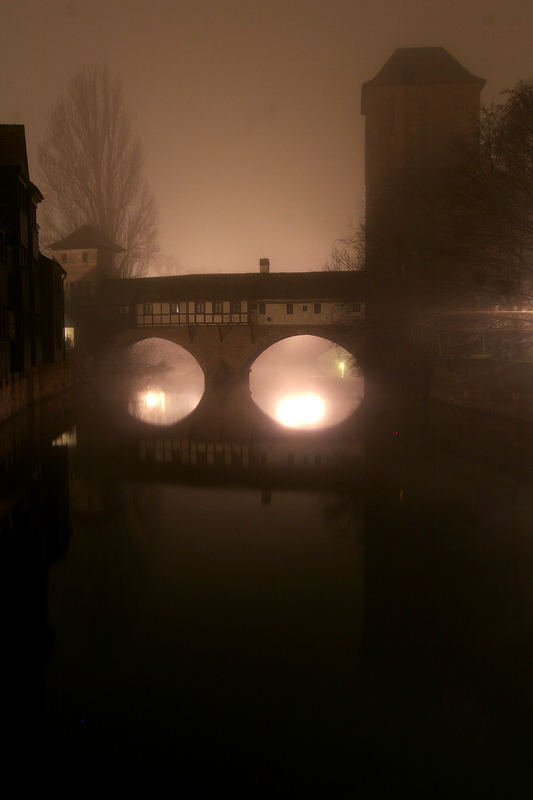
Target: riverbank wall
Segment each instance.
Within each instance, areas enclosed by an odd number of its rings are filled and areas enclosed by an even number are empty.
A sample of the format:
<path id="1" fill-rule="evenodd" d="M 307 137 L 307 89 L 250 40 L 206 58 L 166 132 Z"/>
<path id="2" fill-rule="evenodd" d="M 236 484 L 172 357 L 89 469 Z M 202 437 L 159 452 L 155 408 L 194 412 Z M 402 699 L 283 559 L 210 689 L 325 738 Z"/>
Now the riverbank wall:
<path id="1" fill-rule="evenodd" d="M 44 364 L 35 368 L 26 375 L 16 376 L 12 379 L 0 385 L 0 423 L 17 414 L 29 405 L 64 392 L 71 388 L 74 384 L 75 367 L 72 359 L 68 358 L 58 363 Z"/>
<path id="2" fill-rule="evenodd" d="M 469 410 L 501 415 L 513 419 L 533 421 L 533 363 L 487 358 L 441 358 L 433 366 L 429 389 L 430 399 Z"/>

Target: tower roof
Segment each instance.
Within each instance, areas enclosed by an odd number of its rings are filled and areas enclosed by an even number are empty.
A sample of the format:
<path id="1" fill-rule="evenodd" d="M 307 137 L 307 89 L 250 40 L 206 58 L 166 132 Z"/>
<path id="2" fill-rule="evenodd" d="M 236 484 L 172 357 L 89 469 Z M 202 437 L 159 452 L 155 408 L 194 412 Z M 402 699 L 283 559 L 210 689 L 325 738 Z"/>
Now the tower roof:
<path id="1" fill-rule="evenodd" d="M 29 174 L 24 124 L 0 124 L 0 166 L 19 167 L 22 171 L 25 177 L 29 179 Z"/>
<path id="2" fill-rule="evenodd" d="M 124 249 L 104 236 L 98 229 L 88 225 L 83 225 L 64 239 L 51 243 L 48 247 L 53 250 L 64 250 L 101 249 L 110 250 L 114 252 L 123 252 Z"/>
<path id="3" fill-rule="evenodd" d="M 378 72 L 375 77 L 362 85 L 361 111 L 364 115 L 366 108 L 366 90 L 368 86 L 422 85 L 427 84 L 451 85 L 458 84 L 478 84 L 480 92 L 486 82 L 483 78 L 473 75 L 456 59 L 452 56 L 442 47 L 419 47 L 415 48 L 398 48 Z"/>

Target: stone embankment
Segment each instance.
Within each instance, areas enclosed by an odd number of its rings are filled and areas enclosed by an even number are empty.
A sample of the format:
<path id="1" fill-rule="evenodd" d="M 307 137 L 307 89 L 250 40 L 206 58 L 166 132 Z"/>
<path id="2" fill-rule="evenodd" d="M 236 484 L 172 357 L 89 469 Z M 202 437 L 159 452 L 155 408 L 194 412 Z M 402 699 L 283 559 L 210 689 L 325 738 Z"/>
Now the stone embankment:
<path id="1" fill-rule="evenodd" d="M 32 370 L 29 374 L 15 378 L 0 385 L 0 424 L 31 404 L 61 393 L 71 388 L 74 383 L 74 365 L 71 358 L 61 362 L 53 364 L 44 364 Z"/>
<path id="2" fill-rule="evenodd" d="M 472 410 L 498 414 L 515 419 L 533 421 L 533 363 L 490 359 L 463 359 L 443 358 L 434 366 L 430 387 L 430 395 L 431 399 Z"/>

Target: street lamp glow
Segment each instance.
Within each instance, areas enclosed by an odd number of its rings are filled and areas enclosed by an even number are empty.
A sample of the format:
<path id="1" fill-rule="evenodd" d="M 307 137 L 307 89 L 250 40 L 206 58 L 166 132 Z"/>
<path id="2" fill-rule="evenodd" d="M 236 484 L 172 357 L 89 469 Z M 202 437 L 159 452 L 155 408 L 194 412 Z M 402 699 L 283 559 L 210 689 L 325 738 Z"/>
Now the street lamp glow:
<path id="1" fill-rule="evenodd" d="M 145 396 L 144 400 L 147 408 L 154 408 L 158 406 L 161 410 L 165 410 L 165 393 L 161 391 L 162 392 L 157 393 L 150 391 L 148 391 Z"/>
<path id="2" fill-rule="evenodd" d="M 277 419 L 284 425 L 288 427 L 306 427 L 311 426 L 317 423 L 323 418 L 325 411 L 325 406 L 323 401 L 317 394 L 310 393 L 283 397 L 279 402 L 277 408 Z"/>

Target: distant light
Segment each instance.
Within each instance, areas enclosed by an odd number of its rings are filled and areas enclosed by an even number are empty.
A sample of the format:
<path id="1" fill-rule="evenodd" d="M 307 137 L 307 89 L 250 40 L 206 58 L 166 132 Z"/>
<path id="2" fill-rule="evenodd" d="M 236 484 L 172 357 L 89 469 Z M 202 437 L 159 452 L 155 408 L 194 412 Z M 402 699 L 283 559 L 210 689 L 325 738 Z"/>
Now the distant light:
<path id="1" fill-rule="evenodd" d="M 73 428 L 64 432 L 59 436 L 52 441 L 52 446 L 60 446 L 75 447 L 77 444 L 77 433 L 75 425 Z"/>
<path id="2" fill-rule="evenodd" d="M 343 361 L 339 361 L 339 369 L 341 377 L 342 378 L 344 378 L 345 370 L 345 362 Z"/>
<path id="3" fill-rule="evenodd" d="M 165 410 L 165 394 L 162 390 L 158 393 L 152 391 L 148 391 L 144 397 L 144 402 L 147 408 L 152 409 L 158 407 L 162 410 Z"/>
<path id="4" fill-rule="evenodd" d="M 306 427 L 317 423 L 323 418 L 325 411 L 325 405 L 321 398 L 317 395 L 312 393 L 307 394 L 293 395 L 282 398 L 277 407 L 277 419 L 284 425 L 288 427 Z"/>
<path id="5" fill-rule="evenodd" d="M 75 347 L 75 331 L 74 327 L 70 326 L 66 326 L 64 329 L 64 339 L 71 347 Z"/>
<path id="6" fill-rule="evenodd" d="M 145 403 L 148 408 L 153 408 L 157 405 L 158 399 L 157 395 L 153 392 L 147 392 L 145 396 Z"/>

